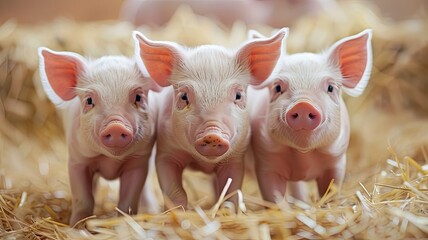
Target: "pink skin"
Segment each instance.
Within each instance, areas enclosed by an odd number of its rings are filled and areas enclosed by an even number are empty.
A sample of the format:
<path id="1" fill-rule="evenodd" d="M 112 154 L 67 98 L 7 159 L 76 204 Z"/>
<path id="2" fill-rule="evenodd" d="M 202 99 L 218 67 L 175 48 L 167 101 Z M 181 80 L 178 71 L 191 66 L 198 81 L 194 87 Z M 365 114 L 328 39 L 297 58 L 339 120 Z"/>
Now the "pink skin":
<path id="1" fill-rule="evenodd" d="M 180 205 L 186 207 L 188 203 L 187 196 L 182 184 L 182 175 L 186 166 L 215 176 L 215 182 L 216 198 L 219 196 L 228 179 L 232 177 L 232 183 L 227 193 L 235 191 L 241 187 L 244 174 L 244 155 L 249 145 L 250 136 L 249 121 L 246 103 L 246 89 L 252 78 L 262 82 L 268 77 L 274 68 L 280 55 L 282 42 L 287 34 L 287 30 L 283 29 L 271 38 L 248 42 L 235 52 L 218 46 L 205 45 L 194 49 L 185 49 L 175 43 L 151 41 L 135 31 L 134 36 L 136 47 L 136 58 L 140 57 L 140 67 L 143 73 L 151 77 L 160 85 L 166 87 L 161 93 L 155 95 L 160 107 L 158 119 L 157 144 L 156 165 L 160 186 L 165 197 L 165 206 L 169 208 Z M 236 203 L 236 196 L 231 200 Z"/>
<path id="2" fill-rule="evenodd" d="M 282 121 L 286 122 L 292 129 L 296 131 L 303 130 L 313 130 L 319 126 L 322 117 L 319 111 L 313 106 L 308 102 L 301 101 L 294 105 L 290 110 L 286 111 L 285 116 L 286 121 L 282 120 Z"/>
<path id="3" fill-rule="evenodd" d="M 211 127 L 205 130 L 207 131 L 199 138 L 195 141 L 195 148 L 201 155 L 209 157 L 217 157 L 221 156 L 227 152 L 229 148 L 229 142 L 227 137 L 223 137 L 220 135 L 222 131 L 216 125 L 215 127 Z M 215 130 L 212 129 L 215 128 Z"/>
<path id="4" fill-rule="evenodd" d="M 218 197 L 226 182 L 230 176 L 233 180 L 229 192 L 239 189 L 242 183 L 243 173 L 243 154 L 249 143 L 249 127 L 248 119 L 243 116 L 241 121 L 233 121 L 224 114 L 207 114 L 211 117 L 205 118 L 200 118 L 200 120 L 181 124 L 190 124 L 186 126 L 179 126 L 174 123 L 181 117 L 175 117 L 171 111 L 172 107 L 162 103 L 159 118 L 163 120 L 158 123 L 157 148 L 156 164 L 159 182 L 162 190 L 165 195 L 171 202 L 172 206 L 165 203 L 167 208 L 180 205 L 187 207 L 187 196 L 182 185 L 182 171 L 187 167 L 209 174 L 215 173 L 215 181 L 216 197 Z M 198 143 L 200 138 L 209 137 L 213 128 L 230 135 L 230 146 L 228 152 L 211 154 L 217 149 L 198 152 Z M 162 101 L 170 102 L 174 101 L 174 92 L 172 86 L 164 90 L 160 95 L 158 101 Z M 245 133 L 242 135 L 233 135 L 229 129 L 234 129 L 232 132 L 240 131 Z M 217 120 L 222 118 L 230 124 L 227 126 Z M 205 130 L 204 125 L 211 125 Z M 226 141 L 220 135 L 219 139 Z M 182 132 L 185 128 L 189 131 Z"/>
<path id="5" fill-rule="evenodd" d="M 131 128 L 126 126 L 128 124 L 125 124 L 126 120 L 122 119 L 114 119 L 110 121 L 109 121 L 108 125 L 102 130 L 100 134 L 101 139 L 100 142 L 107 148 L 115 149 L 120 150 L 125 148 L 132 142 L 133 138 L 134 138 L 133 133 Z"/>
<path id="6" fill-rule="evenodd" d="M 326 192 L 332 179 L 340 187 L 344 179 L 346 166 L 346 151 L 349 143 L 350 131 L 349 115 L 341 95 L 342 90 L 355 97 L 362 93 L 368 81 L 371 69 L 371 31 L 367 30 L 359 34 L 341 40 L 336 43 L 325 53 L 321 54 L 301 53 L 282 57 L 279 69 L 274 76 L 260 85 L 265 88 L 258 90 L 250 88 L 248 92 L 249 99 L 258 99 L 248 103 L 251 107 L 250 114 L 252 133 L 251 141 L 255 159 L 255 170 L 262 195 L 266 201 L 277 202 L 277 196 L 285 196 L 287 182 L 291 181 L 292 195 L 303 200 L 308 200 L 308 195 L 301 187 L 300 181 L 316 180 L 318 187 L 318 191 L 321 196 Z"/>
<path id="7" fill-rule="evenodd" d="M 158 88 L 140 74 L 135 60 L 119 56 L 104 57 L 93 61 L 88 61 L 79 55 L 67 52 L 55 52 L 45 48 L 39 48 L 41 78 L 44 88 L 49 98 L 63 110 L 64 124 L 69 153 L 68 167 L 72 197 L 72 212 L 69 224 L 73 226 L 79 221 L 93 214 L 94 204 L 94 178 L 98 175 L 108 180 L 119 178 L 120 184 L 118 208 L 125 212 L 133 214 L 137 213 L 140 195 L 146 179 L 148 167 L 148 161 L 155 139 L 156 109 L 148 104 L 148 90 Z"/>

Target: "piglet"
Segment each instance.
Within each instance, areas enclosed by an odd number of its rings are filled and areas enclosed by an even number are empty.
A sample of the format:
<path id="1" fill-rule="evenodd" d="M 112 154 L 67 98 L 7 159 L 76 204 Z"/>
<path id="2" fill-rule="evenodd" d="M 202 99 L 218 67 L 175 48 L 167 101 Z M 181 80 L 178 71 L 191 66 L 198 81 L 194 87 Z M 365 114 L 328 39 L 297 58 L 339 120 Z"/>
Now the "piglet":
<path id="1" fill-rule="evenodd" d="M 62 110 L 69 155 L 68 168 L 72 199 L 72 214 L 69 222 L 72 227 L 80 220 L 93 214 L 94 205 L 93 186 L 94 176 L 99 175 L 108 180 L 119 178 L 120 184 L 118 208 L 127 213 L 133 214 L 137 213 L 140 193 L 145 182 L 148 168 L 148 161 L 155 139 L 156 110 L 148 101 L 149 90 L 159 90 L 158 86 L 150 79 L 143 77 L 134 59 L 121 56 L 107 56 L 90 61 L 75 53 L 69 52 L 56 52 L 43 47 L 39 48 L 40 72 L 43 87 L 50 100 Z"/>
<path id="2" fill-rule="evenodd" d="M 298 198 L 307 200 L 307 193 L 302 192 L 298 181 L 316 180 L 318 191 L 321 196 L 326 192 L 329 185 L 332 180 L 340 187 L 345 175 L 346 159 L 346 153 L 350 136 L 350 124 L 347 109 L 341 96 L 342 90 L 353 97 L 362 94 L 368 82 L 372 66 L 371 30 L 366 30 L 358 34 L 345 38 L 337 42 L 326 51 L 320 54 L 302 53 L 281 56 L 276 72 L 266 81 L 261 81 L 256 85 L 263 90 L 253 90 L 249 93 L 254 101 L 248 103 L 252 106 L 250 113 L 252 132 L 252 149 L 255 159 L 255 171 L 263 199 L 271 202 L 275 202 L 279 193 L 280 198 L 285 195 L 287 181 L 294 182 L 292 194 Z M 251 32 L 252 38 L 264 38 L 256 32 Z"/>
<path id="3" fill-rule="evenodd" d="M 189 49 L 172 42 L 154 41 L 148 39 L 138 32 L 134 32 L 136 55 L 140 67 L 143 73 L 153 79 L 161 86 L 165 88 L 159 96 L 160 108 L 158 117 L 156 167 L 159 183 L 165 198 L 166 207 L 179 206 L 187 207 L 188 201 L 182 182 L 183 171 L 186 167 L 215 175 L 215 191 L 218 199 L 229 177 L 232 181 L 227 193 L 231 193 L 241 188 L 244 172 L 244 154 L 249 146 L 250 134 L 250 125 L 246 102 L 246 94 L 247 86 L 253 82 L 261 82 L 268 78 L 275 66 L 280 55 L 282 43 L 288 33 L 288 29 L 282 29 L 273 37 L 266 39 L 257 39 L 249 41 L 236 50 L 229 50 L 221 46 L 205 45 Z M 236 204 L 236 198 L 231 200 Z"/>

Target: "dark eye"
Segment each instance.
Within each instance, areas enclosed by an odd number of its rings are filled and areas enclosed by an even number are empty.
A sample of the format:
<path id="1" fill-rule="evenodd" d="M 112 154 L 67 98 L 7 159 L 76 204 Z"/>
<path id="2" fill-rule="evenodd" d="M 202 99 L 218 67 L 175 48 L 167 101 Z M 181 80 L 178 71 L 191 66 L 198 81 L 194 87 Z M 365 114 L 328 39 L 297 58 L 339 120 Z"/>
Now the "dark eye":
<path id="1" fill-rule="evenodd" d="M 278 93 L 281 93 L 282 91 L 281 86 L 280 85 L 276 85 L 275 87 L 275 91 Z"/>
<path id="2" fill-rule="evenodd" d="M 141 95 L 137 94 L 135 100 L 136 102 L 140 102 L 141 100 Z"/>
<path id="3" fill-rule="evenodd" d="M 181 96 L 181 100 L 186 102 L 187 106 L 189 103 L 189 102 L 188 98 L 187 93 L 183 93 Z"/>
<path id="4" fill-rule="evenodd" d="M 329 93 L 333 92 L 334 89 L 332 85 L 328 85 L 328 90 L 327 88 L 328 92 L 331 92 Z"/>
<path id="5" fill-rule="evenodd" d="M 243 97 L 242 96 L 241 92 L 237 92 L 236 95 L 235 99 L 238 100 L 239 100 Z"/>
<path id="6" fill-rule="evenodd" d="M 91 97 L 90 97 L 86 99 L 87 105 L 93 105 L 93 101 Z"/>

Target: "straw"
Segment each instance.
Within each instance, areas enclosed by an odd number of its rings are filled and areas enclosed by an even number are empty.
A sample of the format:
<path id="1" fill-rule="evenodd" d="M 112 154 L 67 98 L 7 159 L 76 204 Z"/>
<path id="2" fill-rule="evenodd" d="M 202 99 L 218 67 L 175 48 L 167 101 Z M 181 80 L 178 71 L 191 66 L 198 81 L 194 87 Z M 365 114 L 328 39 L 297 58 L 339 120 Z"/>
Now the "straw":
<path id="1" fill-rule="evenodd" d="M 140 213 L 136 215 L 129 215 L 116 209 L 118 189 L 116 185 L 100 185 L 95 197 L 96 203 L 94 215 L 81 221 L 78 229 L 67 226 L 72 207 L 67 172 L 67 150 L 60 115 L 46 97 L 41 86 L 38 70 L 37 47 L 45 46 L 58 51 L 72 51 L 93 58 L 105 55 L 123 54 L 129 56 L 134 52 L 131 34 L 135 27 L 128 23 L 117 21 L 81 23 L 63 18 L 37 25 L 22 25 L 11 20 L 0 25 L 0 239 L 180 239 L 300 239 L 304 238 L 315 239 L 388 239 L 421 238 L 428 236 L 428 206 L 428 136 L 425 131 L 428 127 L 428 87 L 426 79 L 428 75 L 428 21 L 424 18 L 403 22 L 394 22 L 381 18 L 378 12 L 364 4 L 344 1 L 335 12 L 313 16 L 302 16 L 290 29 L 290 35 L 287 41 L 287 52 L 321 51 L 340 39 L 357 33 L 366 28 L 373 28 L 373 69 L 367 89 L 361 97 L 355 98 L 344 96 L 351 119 L 351 135 L 345 181 L 339 190 L 332 182 L 324 196 L 317 197 L 315 183 L 310 183 L 310 202 L 303 202 L 286 195 L 279 203 L 265 202 L 260 196 L 256 179 L 251 175 L 246 175 L 242 189 L 226 195 L 228 185 L 224 186 L 220 199 L 214 199 L 210 188 L 211 178 L 189 171 L 184 172 L 184 182 L 190 205 L 189 209 L 178 206 L 157 214 Z M 245 40 L 247 29 L 255 29 L 268 36 L 274 29 L 268 26 L 248 26 L 238 22 L 227 30 L 211 19 L 193 14 L 189 8 L 183 6 L 165 26 L 158 28 L 140 26 L 136 29 L 155 40 L 171 40 L 190 46 L 205 44 L 219 44 L 229 47 L 235 47 Z M 238 199 L 237 214 L 229 209 L 226 200 L 236 194 Z M 157 196 L 160 206 L 164 201 L 161 196 Z"/>

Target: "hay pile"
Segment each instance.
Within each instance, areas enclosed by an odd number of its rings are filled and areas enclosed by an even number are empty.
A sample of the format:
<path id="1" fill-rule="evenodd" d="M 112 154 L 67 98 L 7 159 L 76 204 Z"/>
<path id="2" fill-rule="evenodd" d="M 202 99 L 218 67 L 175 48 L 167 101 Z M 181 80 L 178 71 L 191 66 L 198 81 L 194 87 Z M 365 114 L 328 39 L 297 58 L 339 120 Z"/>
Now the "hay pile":
<path id="1" fill-rule="evenodd" d="M 428 22 L 424 19 L 392 24 L 379 17 L 366 6 L 344 3 L 340 8 L 329 14 L 302 18 L 291 28 L 287 46 L 287 52 L 316 51 L 324 49 L 340 38 L 357 33 L 366 28 L 373 28 L 374 69 L 366 93 L 360 98 L 345 98 L 351 115 L 352 129 L 351 145 L 348 154 L 347 174 L 341 195 L 333 185 L 328 194 L 320 199 L 313 197 L 312 203 L 305 203 L 289 198 L 291 209 L 281 203 L 276 205 L 263 202 L 258 195 L 255 180 L 247 177 L 243 189 L 243 202 L 248 210 L 235 214 L 226 208 L 206 209 L 214 201 L 203 197 L 212 194 L 206 189 L 207 178 L 187 172 L 185 183 L 193 210 L 173 209 L 158 215 L 141 214 L 132 217 L 119 212 L 117 217 L 104 218 L 115 212 L 116 188 L 114 184 L 101 184 L 96 197 L 96 217 L 87 221 L 87 230 L 70 229 L 66 224 L 70 213 L 70 197 L 66 167 L 66 149 L 62 128 L 54 107 L 44 95 L 38 74 L 37 47 L 44 46 L 60 51 L 72 51 L 93 57 L 109 54 L 133 54 L 131 34 L 135 27 L 123 22 L 79 23 L 63 19 L 36 26 L 23 26 L 10 21 L 0 27 L 0 238 L 57 239 L 85 239 L 198 238 L 239 239 L 364 238 L 419 238 L 428 236 L 428 126 Z M 238 22 L 230 29 L 226 29 L 209 19 L 194 15 L 188 8 L 181 8 L 166 26 L 160 29 L 151 29 L 143 26 L 137 29 L 154 39 L 171 40 L 191 46 L 202 44 L 221 44 L 231 48 L 245 39 L 247 30 L 251 27 L 268 36 L 273 29 L 266 26 L 247 26 Z M 202 181 L 188 181 L 196 176 Z"/>

